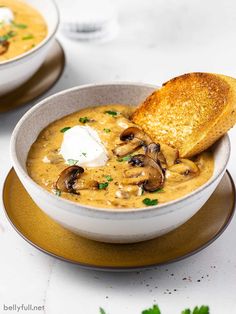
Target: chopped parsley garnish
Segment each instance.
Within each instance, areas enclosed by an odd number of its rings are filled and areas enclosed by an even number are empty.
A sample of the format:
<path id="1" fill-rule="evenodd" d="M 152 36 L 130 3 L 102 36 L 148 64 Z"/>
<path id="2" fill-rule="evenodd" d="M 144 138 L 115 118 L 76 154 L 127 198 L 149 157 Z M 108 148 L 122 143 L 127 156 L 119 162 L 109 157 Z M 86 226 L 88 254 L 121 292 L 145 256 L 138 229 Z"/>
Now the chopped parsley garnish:
<path id="1" fill-rule="evenodd" d="M 12 22 L 12 25 L 17 28 L 22 29 L 26 29 L 28 26 L 27 25 L 22 23 L 18 23 Z"/>
<path id="2" fill-rule="evenodd" d="M 128 155 L 123 157 L 117 158 L 118 163 L 119 162 L 128 161 L 132 158 L 132 155 Z"/>
<path id="3" fill-rule="evenodd" d="M 86 157 L 87 155 L 87 153 L 86 152 L 82 152 L 82 155 Z"/>
<path id="4" fill-rule="evenodd" d="M 114 181 L 113 180 L 113 179 L 110 175 L 106 175 L 103 177 L 105 177 L 108 182 Z"/>
<path id="5" fill-rule="evenodd" d="M 108 111 L 103 112 L 112 116 L 117 116 L 118 113 L 116 111 L 110 110 L 106 110 Z"/>
<path id="6" fill-rule="evenodd" d="M 76 165 L 79 161 L 80 160 L 68 159 L 67 158 L 67 163 L 72 166 L 72 165 Z"/>
<path id="7" fill-rule="evenodd" d="M 101 182 L 103 183 L 99 183 L 98 188 L 98 189 L 103 190 L 101 189 L 106 189 L 108 187 L 109 183 L 107 182 Z"/>
<path id="8" fill-rule="evenodd" d="M 103 308 L 99 307 L 101 308 L 98 310 L 100 310 L 100 314 L 106 314 L 106 313 Z"/>
<path id="9" fill-rule="evenodd" d="M 60 132 L 63 133 L 64 133 L 72 127 L 65 127 L 61 129 Z"/>
<path id="10" fill-rule="evenodd" d="M 29 40 L 34 38 L 35 37 L 31 34 L 29 34 L 24 36 L 23 35 L 22 40 Z"/>
<path id="11" fill-rule="evenodd" d="M 153 206 L 158 204 L 158 200 L 156 199 L 145 198 L 144 200 L 143 198 L 143 203 L 147 206 Z"/>
<path id="12" fill-rule="evenodd" d="M 79 122 L 84 123 L 84 124 L 90 121 L 91 120 L 87 117 L 81 117 L 79 120 Z"/>
<path id="13" fill-rule="evenodd" d="M 60 197 L 61 195 L 61 190 L 57 189 L 54 190 L 55 195 Z"/>
<path id="14" fill-rule="evenodd" d="M 105 128 L 103 129 L 105 133 L 110 133 L 111 130 L 107 128 Z"/>
<path id="15" fill-rule="evenodd" d="M 16 32 L 11 31 L 6 34 L 2 36 L 0 36 L 0 42 L 7 41 L 11 38 L 15 36 L 16 36 Z"/>

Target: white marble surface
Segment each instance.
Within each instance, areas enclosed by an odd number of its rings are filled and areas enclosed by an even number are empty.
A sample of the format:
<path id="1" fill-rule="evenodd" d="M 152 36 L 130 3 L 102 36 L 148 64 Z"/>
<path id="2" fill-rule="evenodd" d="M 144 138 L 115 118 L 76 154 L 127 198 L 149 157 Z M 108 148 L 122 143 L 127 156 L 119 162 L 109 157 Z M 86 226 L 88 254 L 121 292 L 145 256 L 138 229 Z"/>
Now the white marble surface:
<path id="1" fill-rule="evenodd" d="M 20 238 L 7 221 L 0 203 L 0 313 L 8 313 L 3 310 L 3 304 L 23 304 L 45 305 L 45 314 L 97 314 L 101 305 L 109 314 L 139 314 L 144 308 L 158 302 L 165 314 L 179 314 L 184 307 L 205 304 L 210 305 L 211 314 L 236 313 L 236 300 L 235 296 L 236 286 L 236 221 L 235 217 L 223 235 L 209 247 L 201 252 L 181 262 L 138 273 L 108 273 L 84 270 L 78 267 L 54 259 L 38 251 Z M 116 40 L 99 45 L 81 43 L 68 40 L 60 33 L 58 35 L 66 51 L 67 63 L 63 77 L 48 94 L 79 84 L 94 82 L 107 82 L 116 80 L 145 82 L 159 84 L 171 77 L 184 72 L 195 71 L 221 72 L 236 77 L 236 45 L 235 41 L 236 19 L 236 2 L 232 0 L 219 1 L 207 0 L 203 1 L 173 0 L 120 0 L 114 2 L 119 9 L 121 30 Z M 32 105 L 32 103 L 17 110 L 0 115 L 0 189 L 11 166 L 8 152 L 11 133 L 18 120 Z M 232 144 L 232 154 L 228 169 L 236 181 L 236 128 L 230 132 Z M 26 311 L 30 314 L 42 312 Z"/>

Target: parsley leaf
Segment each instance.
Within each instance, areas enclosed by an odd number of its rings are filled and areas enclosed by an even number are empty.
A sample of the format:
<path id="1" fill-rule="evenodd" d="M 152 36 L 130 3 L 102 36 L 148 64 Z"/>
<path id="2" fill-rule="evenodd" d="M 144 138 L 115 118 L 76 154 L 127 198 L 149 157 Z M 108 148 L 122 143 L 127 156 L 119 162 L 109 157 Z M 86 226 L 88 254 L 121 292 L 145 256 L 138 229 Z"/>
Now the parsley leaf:
<path id="1" fill-rule="evenodd" d="M 143 198 L 143 203 L 148 206 L 153 206 L 158 204 L 158 200 L 156 199 L 145 198 L 144 200 Z"/>
<path id="2" fill-rule="evenodd" d="M 199 308 L 200 307 L 195 307 L 193 311 L 192 311 L 189 309 L 187 309 L 181 312 L 183 313 L 180 314 L 209 314 L 209 307 L 207 306 L 202 306 Z"/>
<path id="3" fill-rule="evenodd" d="M 209 314 L 209 307 L 207 306 L 201 306 L 200 308 L 196 306 L 192 312 L 190 309 L 187 309 L 181 312 L 181 314 Z M 161 312 L 158 306 L 159 305 L 153 305 L 153 307 L 145 310 L 143 310 L 141 314 L 161 314 Z M 106 313 L 103 308 L 100 307 L 99 310 L 100 310 L 100 314 L 106 314 Z"/>
<path id="4" fill-rule="evenodd" d="M 63 133 L 70 129 L 72 127 L 65 127 L 61 129 L 60 132 Z"/>
<path id="5" fill-rule="evenodd" d="M 29 34 L 24 36 L 23 35 L 22 40 L 29 40 L 34 38 L 35 37 L 31 34 Z"/>
<path id="6" fill-rule="evenodd" d="M 161 314 L 159 307 L 157 305 L 153 305 L 153 307 L 145 310 L 141 312 L 143 313 L 141 314 Z"/>
<path id="7" fill-rule="evenodd" d="M 67 159 L 67 162 L 70 166 L 75 165 L 79 162 L 79 160 L 69 159 Z"/>
<path id="8" fill-rule="evenodd" d="M 2 36 L 0 36 L 0 42 L 7 41 L 11 38 L 17 35 L 16 34 L 16 33 L 12 31 L 11 31 L 6 34 Z"/>
<path id="9" fill-rule="evenodd" d="M 103 112 L 112 116 L 117 116 L 118 113 L 116 111 L 110 110 L 106 110 L 108 111 Z"/>
<path id="10" fill-rule="evenodd" d="M 103 129 L 105 133 L 110 133 L 111 130 L 107 128 L 105 128 Z"/>
<path id="11" fill-rule="evenodd" d="M 101 182 L 103 183 L 99 183 L 98 188 L 98 189 L 103 190 L 101 189 L 106 189 L 108 187 L 109 183 L 107 182 Z"/>
<path id="12" fill-rule="evenodd" d="M 18 28 L 21 29 L 26 29 L 28 26 L 27 25 L 22 23 L 18 23 L 12 22 L 12 24 L 13 26 Z"/>
<path id="13" fill-rule="evenodd" d="M 132 158 L 132 155 L 128 155 L 120 158 L 117 158 L 118 163 L 119 162 L 128 161 Z"/>
<path id="14" fill-rule="evenodd" d="M 85 124 L 86 123 L 90 121 L 90 119 L 89 118 L 85 116 L 86 117 L 81 117 L 79 120 L 80 122 Z"/>
<path id="15" fill-rule="evenodd" d="M 107 179 L 106 180 L 110 182 L 114 180 L 113 179 L 110 175 L 108 175 L 103 176 Z"/>
<path id="16" fill-rule="evenodd" d="M 87 153 L 86 152 L 82 152 L 82 155 L 86 157 L 87 155 Z"/>

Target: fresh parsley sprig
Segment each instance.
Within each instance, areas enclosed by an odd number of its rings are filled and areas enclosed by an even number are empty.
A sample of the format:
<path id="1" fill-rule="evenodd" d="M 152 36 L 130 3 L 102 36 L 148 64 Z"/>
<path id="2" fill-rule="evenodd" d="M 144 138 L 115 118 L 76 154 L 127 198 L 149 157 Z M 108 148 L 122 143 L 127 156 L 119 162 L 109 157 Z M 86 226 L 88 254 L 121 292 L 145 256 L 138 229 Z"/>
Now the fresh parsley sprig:
<path id="1" fill-rule="evenodd" d="M 190 309 L 186 309 L 181 312 L 181 314 L 210 314 L 209 309 L 209 307 L 204 305 L 199 307 L 197 306 L 191 311 Z M 159 309 L 158 305 L 153 305 L 153 307 L 145 310 L 143 310 L 141 314 L 161 314 L 160 307 Z M 107 314 L 104 309 L 100 307 L 100 314 Z"/>
<path id="2" fill-rule="evenodd" d="M 192 312 L 190 309 L 185 309 L 185 310 L 180 313 L 182 314 L 207 314 L 211 313 L 209 311 L 209 307 L 207 306 L 202 306 L 200 307 L 196 306 L 193 310 Z"/>
<path id="3" fill-rule="evenodd" d="M 158 306 L 159 305 L 153 305 L 153 307 L 142 311 L 142 314 L 161 314 L 161 312 Z"/>

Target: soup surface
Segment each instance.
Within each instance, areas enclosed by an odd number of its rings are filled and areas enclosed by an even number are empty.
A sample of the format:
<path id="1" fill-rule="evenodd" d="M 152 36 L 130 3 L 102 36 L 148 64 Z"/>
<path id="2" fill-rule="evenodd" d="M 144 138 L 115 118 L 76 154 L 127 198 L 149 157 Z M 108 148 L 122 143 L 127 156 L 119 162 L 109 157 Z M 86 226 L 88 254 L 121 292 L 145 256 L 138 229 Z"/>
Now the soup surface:
<path id="1" fill-rule="evenodd" d="M 0 0 L 0 62 L 6 61 L 24 53 L 32 49 L 42 41 L 47 35 L 47 27 L 46 23 L 44 19 L 38 11 L 23 1 L 19 0 Z"/>
<path id="2" fill-rule="evenodd" d="M 136 163 L 131 164 L 130 160 L 138 154 L 144 154 L 144 146 L 135 149 L 131 152 L 119 157 L 114 150 L 117 147 L 122 149 L 133 141 L 131 137 L 123 143 L 120 139 L 121 133 L 128 128 L 136 126 L 129 119 L 134 109 L 126 105 L 106 105 L 93 108 L 88 108 L 74 113 L 64 117 L 52 123 L 41 132 L 29 151 L 27 162 L 27 166 L 28 172 L 32 179 L 44 188 L 60 197 L 80 203 L 97 207 L 114 208 L 136 208 L 155 205 L 167 202 L 183 196 L 193 191 L 203 184 L 212 176 L 214 167 L 214 160 L 211 152 L 207 151 L 193 158 L 192 161 L 174 158 L 173 166 L 164 165 L 162 170 L 165 175 L 165 180 L 161 187 L 151 191 L 145 188 L 145 183 L 151 178 L 146 178 L 146 181 L 139 178 L 148 174 L 153 176 L 154 172 L 154 168 L 147 166 L 147 173 L 132 173 L 145 169 Z M 70 165 L 80 165 L 80 160 L 65 160 L 61 154 L 62 141 L 68 131 L 76 126 L 88 126 L 96 131 L 106 151 L 107 157 L 106 165 L 91 167 L 83 167 L 84 171 L 80 176 L 79 180 L 83 183 L 80 191 L 76 191 L 64 192 L 57 187 L 56 183 L 61 172 Z M 86 184 L 82 187 L 85 181 L 99 182 L 97 187 L 86 188 Z M 83 137 L 78 140 L 83 142 Z M 76 142 L 70 145 L 76 146 Z M 154 176 L 153 181 L 157 180 Z M 82 153 L 84 156 L 86 152 Z"/>

